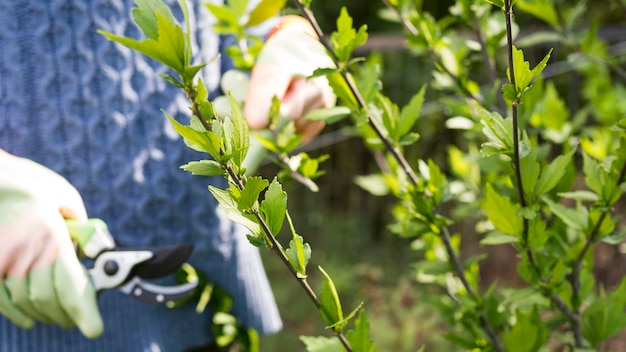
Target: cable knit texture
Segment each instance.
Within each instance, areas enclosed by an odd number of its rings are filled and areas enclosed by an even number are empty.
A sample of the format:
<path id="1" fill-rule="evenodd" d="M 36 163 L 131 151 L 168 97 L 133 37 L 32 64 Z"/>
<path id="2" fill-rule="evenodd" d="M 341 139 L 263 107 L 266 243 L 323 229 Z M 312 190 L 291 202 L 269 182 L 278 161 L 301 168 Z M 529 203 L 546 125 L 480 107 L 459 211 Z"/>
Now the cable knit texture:
<path id="1" fill-rule="evenodd" d="M 195 177 L 178 169 L 181 164 L 206 157 L 187 149 L 158 109 L 163 109 L 181 121 L 188 120 L 187 102 L 180 92 L 156 76 L 164 67 L 135 52 L 113 43 L 96 33 L 96 28 L 137 38 L 141 35 L 130 18 L 131 0 L 0 0 L 0 148 L 37 161 L 64 175 L 81 192 L 90 216 L 104 218 L 119 245 L 132 247 L 192 243 L 196 246 L 190 262 L 205 272 L 211 280 L 225 288 L 234 298 L 233 313 L 246 324 L 264 333 L 276 332 L 282 326 L 257 250 L 246 242 L 245 230 L 228 222 L 207 190 L 207 184 L 222 185 L 224 180 Z M 104 292 L 98 297 L 105 324 L 105 335 L 95 340 L 87 340 L 75 329 L 65 330 L 56 326 L 38 324 L 33 330 L 21 330 L 0 316 L 0 351 L 165 351 L 177 351 L 211 341 L 209 313 L 195 314 L 193 303 L 174 310 L 143 303 L 113 290 Z M 199 24 L 193 34 L 196 51 L 202 53 L 195 61 L 208 61 L 218 53 L 221 40 L 210 31 L 213 19 L 199 1 L 189 1 L 193 23 Z M 203 71 L 203 78 L 210 88 L 217 89 L 220 69 L 219 59 Z M 177 1 L 171 0 L 172 8 L 177 10 Z M 180 12 L 174 11 L 179 20 Z"/>

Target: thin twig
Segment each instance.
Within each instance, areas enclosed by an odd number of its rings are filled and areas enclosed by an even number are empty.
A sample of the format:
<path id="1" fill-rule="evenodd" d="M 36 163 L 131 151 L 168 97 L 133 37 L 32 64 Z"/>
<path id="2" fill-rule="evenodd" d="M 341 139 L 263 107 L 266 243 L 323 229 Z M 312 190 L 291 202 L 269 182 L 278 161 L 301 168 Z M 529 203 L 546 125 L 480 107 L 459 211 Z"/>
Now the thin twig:
<path id="1" fill-rule="evenodd" d="M 375 119 L 371 118 L 372 114 L 369 109 L 368 105 L 365 101 L 353 80 L 347 71 L 343 70 L 341 74 L 344 80 L 357 101 L 358 105 L 363 108 L 368 119 L 368 123 L 385 146 L 385 147 L 399 163 L 404 172 L 406 173 L 413 184 L 417 185 L 418 181 L 417 176 L 408 162 L 404 157 L 401 152 L 386 136 L 383 129 Z M 338 67 L 340 63 L 337 55 L 332 45 L 319 26 L 314 15 L 310 9 L 305 6 L 300 0 L 293 0 L 304 15 L 306 19 L 310 22 L 321 42 L 332 57 L 333 60 Z"/>
<path id="2" fill-rule="evenodd" d="M 347 71 L 342 71 L 341 73 L 344 80 L 353 94 L 358 104 L 364 111 L 368 118 L 368 122 L 387 149 L 398 162 L 403 170 L 407 175 L 413 185 L 418 185 L 418 177 L 404 156 L 396 146 L 385 136 L 384 129 L 378 125 L 377 121 L 373 118 L 367 104 L 361 94 L 358 88 Z M 442 228 L 443 235 L 441 237 L 445 247 L 448 256 L 452 262 L 456 272 L 466 290 L 470 295 L 474 296 L 474 293 L 465 275 L 463 267 L 451 244 L 449 231 L 445 225 Z M 330 54 L 339 68 L 340 63 L 332 45 L 321 30 L 317 22 L 313 13 L 299 0 L 294 0 L 295 3 L 313 27 L 321 42 Z M 481 319 L 485 330 L 492 340 L 495 349 L 499 352 L 505 351 L 503 346 L 483 311 L 481 312 Z"/>
<path id="3" fill-rule="evenodd" d="M 319 311 L 322 306 L 321 302 L 311 287 L 306 279 L 297 275 L 297 271 L 290 262 L 286 255 L 282 246 L 271 232 L 271 230 L 261 215 L 258 209 L 254 207 L 253 213 L 266 236 L 272 245 L 272 248 L 286 267 L 297 280 L 305 292 Z M 191 90 L 186 91 L 186 95 L 192 103 L 192 111 L 199 119 L 207 131 L 211 130 L 211 124 L 203 118 L 197 102 L 195 92 Z M 226 172 L 239 189 L 242 190 L 245 188 L 245 183 L 231 165 L 226 165 Z M 337 337 L 348 352 L 352 352 L 352 347 L 342 332 L 335 332 Z M 225 153 L 221 149 L 220 153 Z"/>
<path id="4" fill-rule="evenodd" d="M 514 147 L 514 156 L 513 161 L 520 204 L 523 208 L 527 206 L 521 173 L 519 149 L 519 130 L 518 111 L 519 99 L 515 99 L 512 103 L 512 115 Z M 549 293 L 550 298 L 557 308 L 563 312 L 570 320 L 573 326 L 572 328 L 574 335 L 576 347 L 583 347 L 584 345 L 580 315 L 578 312 L 573 312 L 557 294 Z M 513 56 L 512 22 L 513 12 L 510 0 L 504 0 L 504 11 L 505 15 L 508 57 L 510 82 L 514 87 L 516 83 Z M 532 249 L 529 247 L 527 251 L 528 258 L 531 265 L 538 274 L 541 281 L 545 283 L 545 281 L 542 277 Z M 528 243 L 529 228 L 528 224 L 528 220 L 525 216 L 523 219 L 523 237 L 524 243 Z M 548 293 L 547 289 L 542 289 L 543 293 Z"/>
<path id="5" fill-rule="evenodd" d="M 597 241 L 601 226 L 605 218 L 609 215 L 610 211 L 606 209 L 600 216 L 586 241 L 585 245 L 577 257 L 570 278 L 573 290 L 573 296 L 576 300 L 580 295 L 580 272 L 584 258 L 590 249 Z M 617 184 L 619 187 L 626 179 L 626 162 L 622 167 L 622 168 L 618 177 Z"/>

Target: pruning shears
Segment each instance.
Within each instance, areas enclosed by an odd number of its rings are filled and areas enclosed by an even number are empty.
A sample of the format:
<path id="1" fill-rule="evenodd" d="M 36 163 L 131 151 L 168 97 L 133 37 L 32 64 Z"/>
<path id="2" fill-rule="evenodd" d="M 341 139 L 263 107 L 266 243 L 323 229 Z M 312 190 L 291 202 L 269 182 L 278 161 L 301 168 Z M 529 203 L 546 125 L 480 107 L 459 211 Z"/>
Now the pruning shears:
<path id="1" fill-rule="evenodd" d="M 151 283 L 144 280 L 162 277 L 176 271 L 188 258 L 193 248 L 191 245 L 130 249 L 117 247 L 111 235 L 105 222 L 100 219 L 93 218 L 86 221 L 65 220 L 71 237 L 75 241 L 86 257 L 94 260 L 93 268 L 87 269 L 96 291 L 107 289 L 117 288 L 124 293 L 143 301 L 158 304 L 167 304 L 190 296 L 194 291 L 198 283 L 194 282 L 172 286 L 163 286 Z"/>

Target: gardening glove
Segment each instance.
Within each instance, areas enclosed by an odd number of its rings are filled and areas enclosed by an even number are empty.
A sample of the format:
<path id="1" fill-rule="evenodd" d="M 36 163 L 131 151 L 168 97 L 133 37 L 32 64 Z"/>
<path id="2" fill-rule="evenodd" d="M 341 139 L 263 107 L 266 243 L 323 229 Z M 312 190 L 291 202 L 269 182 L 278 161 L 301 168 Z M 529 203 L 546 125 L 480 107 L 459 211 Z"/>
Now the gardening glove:
<path id="1" fill-rule="evenodd" d="M 326 53 L 310 23 L 300 16 L 290 15 L 281 18 L 275 28 L 271 31 L 265 44 L 252 71 L 244 107 L 244 113 L 251 128 L 256 129 L 266 128 L 269 122 L 268 114 L 274 95 L 281 101 L 281 114 L 295 120 L 296 128 L 303 136 L 303 141 L 308 141 L 320 132 L 324 125 L 322 121 L 309 121 L 299 119 L 316 109 L 332 107 L 336 102 L 336 97 L 328 84 L 326 77 L 321 76 L 309 80 L 305 79 L 319 68 L 326 68 L 336 66 Z"/>
<path id="2" fill-rule="evenodd" d="M 77 326 L 88 339 L 98 337 L 103 331 L 102 319 L 98 310 L 96 292 L 85 269 L 79 261 L 63 218 L 87 219 L 86 212 L 80 195 L 63 177 L 34 162 L 13 156 L 0 150 L 0 244 L 0 313 L 22 328 L 32 328 L 36 321 L 58 324 L 66 328 Z"/>

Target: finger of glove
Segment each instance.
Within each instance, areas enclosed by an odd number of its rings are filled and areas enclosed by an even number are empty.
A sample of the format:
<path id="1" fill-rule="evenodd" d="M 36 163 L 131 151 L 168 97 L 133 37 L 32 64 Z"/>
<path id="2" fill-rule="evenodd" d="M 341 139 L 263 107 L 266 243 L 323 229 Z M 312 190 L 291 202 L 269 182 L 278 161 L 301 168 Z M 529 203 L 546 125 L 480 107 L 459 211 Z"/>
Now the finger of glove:
<path id="1" fill-rule="evenodd" d="M 291 83 L 292 75 L 286 72 L 277 65 L 270 64 L 258 63 L 253 70 L 251 75 L 250 82 L 244 107 L 244 114 L 250 127 L 254 129 L 259 129 L 266 128 L 269 122 L 269 110 L 271 106 L 273 97 L 277 97 L 281 101 Z"/>
<path id="2" fill-rule="evenodd" d="M 296 120 L 295 124 L 298 132 L 303 133 L 303 141 L 307 142 L 319 133 L 323 129 L 324 125 L 323 121 L 304 120 L 300 118 L 315 110 L 329 106 L 330 103 L 325 100 L 323 89 L 316 81 L 307 80 L 303 78 L 295 78 L 292 82 L 285 96 L 281 105 L 281 113 L 290 118 Z"/>
<path id="3" fill-rule="evenodd" d="M 103 331 L 103 324 L 97 303 L 97 295 L 94 287 L 87 273 L 78 260 L 73 252 L 64 250 L 59 255 L 54 264 L 54 286 L 60 303 L 66 313 L 78 327 L 84 336 L 88 338 L 95 338 L 101 335 Z"/>
<path id="4" fill-rule="evenodd" d="M 275 96 L 282 100 L 293 78 L 310 76 L 318 67 L 334 67 L 332 60 L 327 56 L 324 48 L 319 41 L 300 31 L 283 30 L 278 32 L 271 38 L 267 42 L 259 56 L 258 60 L 252 71 L 247 95 L 244 108 L 244 113 L 251 127 L 257 129 L 266 127 L 268 120 L 268 113 L 272 99 Z"/>
<path id="5" fill-rule="evenodd" d="M 22 328 L 29 329 L 33 327 L 35 323 L 35 320 L 22 311 L 17 307 L 13 303 L 7 288 L 5 285 L 5 282 L 0 282 L 0 314 L 1 314 L 18 326 Z"/>
<path id="6" fill-rule="evenodd" d="M 49 266 L 39 267 L 32 269 L 29 274 L 29 278 L 30 282 L 29 289 L 30 300 L 34 308 L 43 313 L 52 321 L 60 325 L 65 328 L 70 328 L 74 326 L 72 319 L 68 316 L 59 302 L 59 298 L 53 282 L 53 266 Z"/>
<path id="7" fill-rule="evenodd" d="M 4 282 L 12 303 L 16 308 L 23 312 L 28 316 L 38 321 L 46 323 L 51 323 L 53 322 L 48 316 L 37 309 L 30 300 L 29 291 L 29 277 L 18 277 L 8 276 Z"/>

